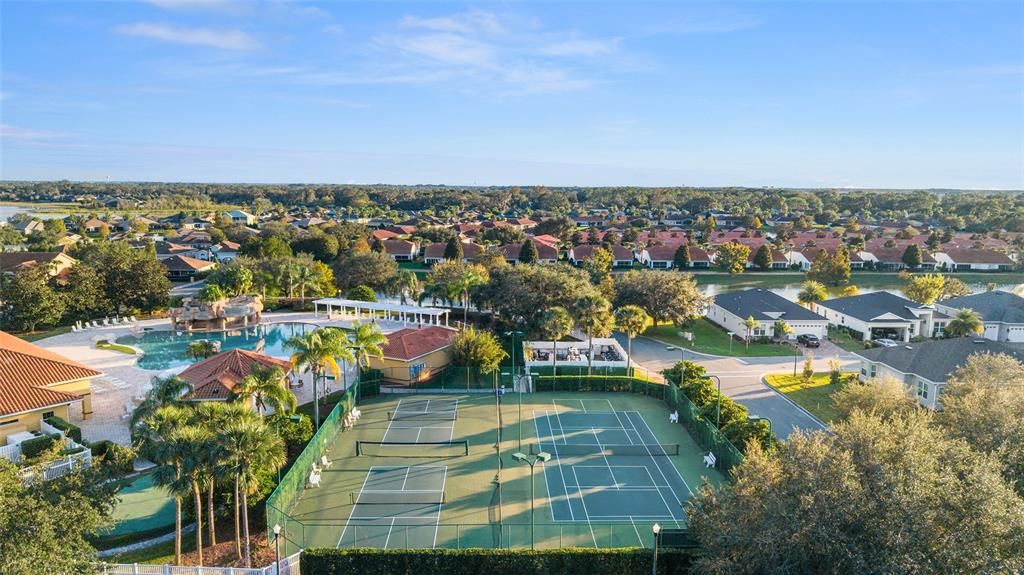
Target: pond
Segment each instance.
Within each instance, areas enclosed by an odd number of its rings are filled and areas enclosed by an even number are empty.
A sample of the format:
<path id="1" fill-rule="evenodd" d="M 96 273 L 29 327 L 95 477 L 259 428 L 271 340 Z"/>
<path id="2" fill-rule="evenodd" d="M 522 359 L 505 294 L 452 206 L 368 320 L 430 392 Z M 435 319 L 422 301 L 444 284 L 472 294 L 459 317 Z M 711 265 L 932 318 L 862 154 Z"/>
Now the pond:
<path id="1" fill-rule="evenodd" d="M 138 361 L 138 367 L 156 371 L 187 366 L 196 361 L 185 354 L 190 343 L 201 340 L 220 342 L 221 352 L 236 349 L 254 351 L 262 345 L 264 354 L 281 358 L 288 358 L 292 352 L 285 349 L 284 344 L 290 338 L 313 330 L 318 327 L 309 323 L 288 322 L 259 325 L 243 329 L 218 332 L 188 333 L 179 333 L 169 330 L 156 330 L 144 333 L 140 336 L 128 335 L 117 338 L 117 343 L 139 347 L 145 354 Z"/>
<path id="2" fill-rule="evenodd" d="M 15 205 L 8 205 L 0 204 L 0 221 L 5 221 L 16 214 L 23 213 L 27 213 L 40 219 L 54 219 L 67 217 L 69 213 L 49 212 L 40 212 L 38 207 L 31 207 Z"/>

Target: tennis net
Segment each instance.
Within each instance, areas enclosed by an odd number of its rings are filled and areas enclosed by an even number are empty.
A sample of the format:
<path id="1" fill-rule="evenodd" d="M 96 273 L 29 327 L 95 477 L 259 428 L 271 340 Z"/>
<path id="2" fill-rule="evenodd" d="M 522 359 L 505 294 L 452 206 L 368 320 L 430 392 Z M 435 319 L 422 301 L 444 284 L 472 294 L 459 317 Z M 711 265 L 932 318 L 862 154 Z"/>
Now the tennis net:
<path id="1" fill-rule="evenodd" d="M 558 455 L 592 455 L 615 456 L 675 456 L 680 454 L 680 443 L 672 444 L 607 444 L 603 445 L 591 444 L 564 444 L 544 445 L 530 444 L 530 450 L 531 456 L 543 451 Z"/>
<path id="2" fill-rule="evenodd" d="M 460 440 L 441 442 L 373 442 L 372 441 L 356 441 L 356 456 L 396 457 L 453 457 L 469 455 L 469 440 Z"/>
<path id="3" fill-rule="evenodd" d="M 388 419 L 393 421 L 398 420 L 419 420 L 442 421 L 453 421 L 457 420 L 457 410 L 443 410 L 441 411 L 400 411 L 388 412 Z"/>
<path id="4" fill-rule="evenodd" d="M 369 504 L 373 505 L 380 504 L 441 504 L 446 503 L 447 499 L 444 491 L 427 490 L 419 491 L 414 490 L 410 491 L 365 490 L 350 493 L 350 504 Z"/>

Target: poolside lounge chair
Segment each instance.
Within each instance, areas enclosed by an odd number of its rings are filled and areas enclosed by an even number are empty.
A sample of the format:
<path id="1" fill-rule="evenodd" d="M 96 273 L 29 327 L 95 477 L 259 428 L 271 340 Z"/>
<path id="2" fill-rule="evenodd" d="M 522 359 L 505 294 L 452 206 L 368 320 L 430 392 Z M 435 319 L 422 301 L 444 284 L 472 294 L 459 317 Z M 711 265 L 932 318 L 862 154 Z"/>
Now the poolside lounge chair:
<path id="1" fill-rule="evenodd" d="M 108 317 L 105 317 L 102 321 L 102 326 L 108 326 L 110 325 L 110 321 Z"/>
<path id="2" fill-rule="evenodd" d="M 332 463 L 332 461 L 328 459 L 327 455 L 322 455 L 320 459 L 320 463 L 321 463 L 323 469 L 326 469 L 330 467 Z"/>
<path id="3" fill-rule="evenodd" d="M 138 321 L 134 315 L 130 316 L 130 321 L 134 323 Z"/>

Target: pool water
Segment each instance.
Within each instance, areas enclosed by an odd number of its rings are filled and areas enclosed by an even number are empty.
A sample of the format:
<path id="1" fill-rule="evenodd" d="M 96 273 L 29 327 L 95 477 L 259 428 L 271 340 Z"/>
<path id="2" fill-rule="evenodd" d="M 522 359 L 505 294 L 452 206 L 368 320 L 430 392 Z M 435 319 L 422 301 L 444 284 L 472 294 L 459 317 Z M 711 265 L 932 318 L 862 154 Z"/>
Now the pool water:
<path id="1" fill-rule="evenodd" d="M 291 322 L 262 325 L 235 330 L 186 334 L 179 334 L 169 330 L 157 330 L 145 333 L 140 336 L 128 335 L 117 338 L 115 342 L 140 348 L 145 353 L 138 361 L 138 367 L 150 370 L 162 370 L 187 366 L 196 361 L 185 354 L 191 342 L 205 339 L 220 342 L 222 352 L 237 349 L 256 351 L 263 341 L 263 353 L 274 357 L 285 358 L 291 355 L 290 351 L 285 349 L 284 344 L 289 338 L 317 329 L 315 325 L 304 323 Z"/>

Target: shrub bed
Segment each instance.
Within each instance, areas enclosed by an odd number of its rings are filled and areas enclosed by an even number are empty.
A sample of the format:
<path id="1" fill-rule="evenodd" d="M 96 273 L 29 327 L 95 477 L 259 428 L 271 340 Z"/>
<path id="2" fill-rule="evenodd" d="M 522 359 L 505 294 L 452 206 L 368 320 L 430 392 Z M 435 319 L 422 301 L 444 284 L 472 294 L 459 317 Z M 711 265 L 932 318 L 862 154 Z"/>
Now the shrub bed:
<path id="1" fill-rule="evenodd" d="M 305 550 L 302 557 L 301 572 L 322 575 L 452 575 L 523 575 L 530 574 L 557 575 L 575 573 L 593 575 L 645 575 L 651 573 L 653 557 L 651 549 L 606 549 L 572 548 L 544 550 L 475 549 L 457 550 L 435 549 L 343 549 L 321 548 Z M 692 556 L 688 550 L 667 548 L 659 550 L 657 575 L 681 575 L 689 571 Z"/>
<path id="2" fill-rule="evenodd" d="M 21 443 L 21 449 L 22 453 L 25 458 L 33 458 L 50 449 L 60 437 L 58 434 L 53 434 L 49 435 L 44 435 Z"/>
<path id="3" fill-rule="evenodd" d="M 82 444 L 82 433 L 79 427 L 57 416 L 53 416 L 46 419 L 45 421 L 52 426 L 64 432 L 68 436 L 78 443 Z"/>

